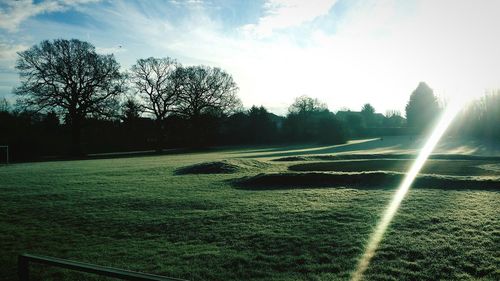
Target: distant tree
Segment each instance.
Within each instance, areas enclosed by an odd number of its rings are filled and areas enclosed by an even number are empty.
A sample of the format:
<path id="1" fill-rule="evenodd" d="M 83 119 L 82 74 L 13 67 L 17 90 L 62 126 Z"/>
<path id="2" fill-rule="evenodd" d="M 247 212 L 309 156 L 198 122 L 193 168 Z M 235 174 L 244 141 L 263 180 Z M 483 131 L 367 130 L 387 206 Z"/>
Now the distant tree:
<path id="1" fill-rule="evenodd" d="M 375 113 L 375 109 L 371 104 L 367 103 L 368 104 L 363 105 L 361 112 L 362 113 L 368 115 L 373 115 Z"/>
<path id="2" fill-rule="evenodd" d="M 479 137 L 484 140 L 500 140 L 500 90 L 495 90 L 489 92 L 485 95 L 471 103 L 468 109 L 464 111 L 462 119 L 459 124 L 459 134 L 467 134 L 471 136 Z"/>
<path id="3" fill-rule="evenodd" d="M 276 137 L 277 131 L 276 124 L 271 120 L 271 115 L 264 106 L 256 107 L 258 106 L 252 106 L 248 112 L 248 125 L 247 129 L 249 133 L 249 141 L 256 143 L 267 143 L 273 141 Z"/>
<path id="4" fill-rule="evenodd" d="M 0 101 L 0 112 L 9 112 L 10 108 L 10 105 L 6 98 L 1 98 Z"/>
<path id="5" fill-rule="evenodd" d="M 401 112 L 398 110 L 387 110 L 385 116 L 386 118 L 390 118 L 396 116 L 402 117 Z"/>
<path id="6" fill-rule="evenodd" d="M 318 119 L 318 129 L 317 138 L 320 143 L 325 144 L 338 144 L 346 142 L 346 135 L 342 124 L 336 117 L 332 112 L 324 111 L 319 114 Z"/>
<path id="7" fill-rule="evenodd" d="M 164 58 L 156 58 L 150 57 L 146 59 L 139 59 L 131 68 L 130 78 L 134 88 L 142 101 L 144 110 L 153 115 L 156 121 L 157 131 L 157 150 L 161 151 L 163 146 L 164 138 L 164 121 L 166 117 L 174 111 L 179 102 L 179 86 L 173 78 L 174 72 L 181 67 L 177 61 L 168 57 Z"/>
<path id="8" fill-rule="evenodd" d="M 364 131 L 363 124 L 363 118 L 359 114 L 355 114 L 351 112 L 350 114 L 347 114 L 344 121 L 348 132 L 350 137 L 357 137 L 362 136 Z"/>
<path id="9" fill-rule="evenodd" d="M 304 96 L 297 97 L 288 109 L 288 113 L 284 125 L 284 129 L 288 139 L 293 141 L 304 142 L 318 141 L 317 135 L 318 127 L 317 119 L 313 115 L 322 112 L 328 112 L 326 104 L 318 99 L 303 95 Z"/>
<path id="10" fill-rule="evenodd" d="M 247 112 L 243 111 L 239 111 L 227 117 L 221 127 L 223 144 L 246 144 L 250 143 L 249 135 L 251 134 L 251 130 L 249 124 L 248 116 Z"/>
<path id="11" fill-rule="evenodd" d="M 362 116 L 366 127 L 371 127 L 375 126 L 376 121 L 375 120 L 375 108 L 370 104 L 368 103 L 362 106 L 361 114 Z"/>
<path id="12" fill-rule="evenodd" d="M 385 115 L 384 124 L 382 124 L 386 127 L 397 128 L 403 127 L 405 124 L 405 120 L 402 116 L 400 111 L 396 110 L 388 110 Z"/>
<path id="13" fill-rule="evenodd" d="M 225 114 L 232 113 L 242 105 L 237 95 L 238 87 L 231 75 L 219 68 L 214 68 L 206 66 L 190 66 L 178 68 L 175 74 L 175 82 L 180 90 L 179 95 L 180 102 L 179 103 L 178 112 L 190 118 L 196 118 L 203 114 Z"/>
<path id="14" fill-rule="evenodd" d="M 122 115 L 121 117 L 123 121 L 127 123 L 132 122 L 135 120 L 139 119 L 140 116 L 143 110 L 141 105 L 134 99 L 132 98 L 128 98 L 122 105 Z"/>
<path id="15" fill-rule="evenodd" d="M 287 140 L 297 142 L 315 142 L 331 144 L 337 143 L 341 143 L 345 141 L 344 132 L 340 122 L 337 119 L 333 113 L 329 111 L 325 103 L 322 102 L 317 99 L 306 96 L 302 96 L 297 98 L 289 108 L 287 116 L 284 123 L 284 132 Z"/>
<path id="16" fill-rule="evenodd" d="M 214 68 L 206 66 L 191 66 L 178 68 L 175 73 L 175 83 L 180 90 L 179 95 L 179 103 L 177 109 L 177 113 L 188 119 L 190 124 L 189 137 L 191 146 L 204 146 L 208 145 L 213 141 L 217 134 L 216 129 L 221 116 L 225 116 L 234 112 L 241 108 L 241 103 L 237 95 L 238 87 L 231 75 L 219 68 Z"/>
<path id="17" fill-rule="evenodd" d="M 413 92 L 410 97 L 410 99 L 406 107 L 406 113 L 407 123 L 408 127 L 416 132 L 421 132 L 427 128 L 434 123 L 440 112 L 440 108 L 437 99 L 432 90 L 426 83 L 420 82 L 417 88 Z"/>
<path id="18" fill-rule="evenodd" d="M 326 103 L 320 101 L 320 100 L 303 95 L 295 99 L 294 103 L 288 108 L 289 114 L 295 114 L 306 113 L 317 112 L 327 110 L 327 106 Z"/>
<path id="19" fill-rule="evenodd" d="M 19 56 L 16 67 L 19 71 L 21 80 L 21 85 L 15 89 L 15 94 L 19 96 L 19 102 L 25 107 L 39 111 L 53 111 L 67 116 L 68 123 L 71 128 L 72 144 L 72 155 L 81 154 L 81 133 L 84 120 L 88 115 L 111 115 L 110 111 L 117 103 L 116 97 L 124 91 L 123 75 L 119 72 L 120 67 L 113 55 L 105 55 L 97 54 L 94 46 L 89 43 L 75 39 L 70 40 L 59 39 L 51 41 L 45 40 L 25 51 L 17 53 Z"/>

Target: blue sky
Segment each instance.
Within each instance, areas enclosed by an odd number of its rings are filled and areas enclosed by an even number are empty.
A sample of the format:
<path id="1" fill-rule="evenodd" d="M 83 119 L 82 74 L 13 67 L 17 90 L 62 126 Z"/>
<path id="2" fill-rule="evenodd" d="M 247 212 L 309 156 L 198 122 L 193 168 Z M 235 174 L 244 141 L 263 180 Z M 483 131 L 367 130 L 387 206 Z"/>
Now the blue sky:
<path id="1" fill-rule="evenodd" d="M 482 94 L 485 90 L 500 88 L 500 52 L 499 21 L 500 1 L 397 0 L 257 0 L 253 1 L 219 0 L 108 1 L 90 0 L 18 1 L 0 0 L 0 97 L 4 96 L 12 100 L 11 91 L 19 83 L 14 66 L 17 53 L 45 39 L 72 38 L 89 41 L 102 53 L 113 53 L 125 71 L 139 58 L 170 56 L 186 65 L 201 64 L 221 67 L 233 75 L 240 88 L 239 94 L 245 106 L 263 105 L 276 113 L 283 114 L 296 96 L 309 95 L 326 101 L 331 111 L 346 108 L 357 110 L 366 102 L 372 103 L 378 112 L 395 109 L 402 111 L 412 90 L 422 81 L 426 81 L 444 101 L 455 97 Z"/>

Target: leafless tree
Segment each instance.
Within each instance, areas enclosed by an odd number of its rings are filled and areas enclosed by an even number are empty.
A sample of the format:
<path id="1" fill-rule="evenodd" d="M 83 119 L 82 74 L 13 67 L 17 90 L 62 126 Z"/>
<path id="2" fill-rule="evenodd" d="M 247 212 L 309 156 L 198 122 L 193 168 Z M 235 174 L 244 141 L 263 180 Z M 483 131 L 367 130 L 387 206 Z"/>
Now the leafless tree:
<path id="1" fill-rule="evenodd" d="M 175 77 L 176 83 L 180 90 L 180 101 L 178 111 L 189 118 L 196 118 L 203 114 L 210 113 L 225 114 L 230 113 L 239 108 L 241 103 L 237 96 L 238 87 L 231 75 L 216 67 L 214 68 L 206 66 L 191 66 L 180 68 L 176 71 Z"/>
<path id="2" fill-rule="evenodd" d="M 397 117 L 402 117 L 402 115 L 400 111 L 398 110 L 387 110 L 385 115 L 387 119 L 388 118 Z"/>
<path id="3" fill-rule="evenodd" d="M 146 59 L 139 59 L 136 64 L 131 67 L 131 81 L 137 93 L 140 97 L 142 101 L 142 105 L 145 111 L 151 114 L 155 117 L 157 125 L 157 149 L 161 151 L 163 142 L 164 128 L 164 121 L 167 116 L 173 112 L 179 101 L 179 91 L 180 85 L 174 81 L 172 75 L 176 69 L 180 67 L 176 60 L 169 58 L 156 58 L 150 57 Z"/>
<path id="4" fill-rule="evenodd" d="M 174 59 L 168 58 L 156 58 L 150 57 L 146 59 L 139 59 L 136 64 L 131 67 L 131 81 L 142 100 L 144 109 L 155 116 L 156 120 L 163 120 L 167 115 L 173 111 L 174 106 L 178 102 L 177 87 L 172 79 L 172 73 L 180 66 Z"/>
<path id="5" fill-rule="evenodd" d="M 20 71 L 21 85 L 14 90 L 19 97 L 19 103 L 28 108 L 40 111 L 54 111 L 67 116 L 72 133 L 72 154 L 81 154 L 80 140 L 83 122 L 88 115 L 104 115 L 109 116 L 111 110 L 117 103 L 117 96 L 123 92 L 123 75 L 119 72 L 120 67 L 113 55 L 107 55 L 97 54 L 94 46 L 89 43 L 75 39 L 70 40 L 59 39 L 51 41 L 45 40 L 25 51 L 17 53 L 19 56 L 16 67 Z"/>
<path id="6" fill-rule="evenodd" d="M 314 112 L 324 111 L 328 109 L 326 104 L 315 98 L 312 98 L 304 95 L 295 99 L 294 103 L 290 106 L 288 110 L 290 114 L 302 114 Z"/>

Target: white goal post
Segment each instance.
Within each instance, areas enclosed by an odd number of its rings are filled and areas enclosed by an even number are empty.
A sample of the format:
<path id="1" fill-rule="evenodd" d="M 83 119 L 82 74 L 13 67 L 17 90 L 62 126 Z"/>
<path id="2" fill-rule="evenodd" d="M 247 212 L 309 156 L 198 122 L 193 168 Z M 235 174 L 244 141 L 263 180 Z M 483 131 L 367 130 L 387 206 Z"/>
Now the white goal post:
<path id="1" fill-rule="evenodd" d="M 9 164 L 9 146 L 7 145 L 0 145 L 0 154 L 3 156 L 0 156 L 0 159 L 5 159 L 5 162 L 1 161 L 0 160 L 0 164 L 6 163 L 4 164 Z M 2 151 L 6 151 L 4 152 L 2 154 Z"/>

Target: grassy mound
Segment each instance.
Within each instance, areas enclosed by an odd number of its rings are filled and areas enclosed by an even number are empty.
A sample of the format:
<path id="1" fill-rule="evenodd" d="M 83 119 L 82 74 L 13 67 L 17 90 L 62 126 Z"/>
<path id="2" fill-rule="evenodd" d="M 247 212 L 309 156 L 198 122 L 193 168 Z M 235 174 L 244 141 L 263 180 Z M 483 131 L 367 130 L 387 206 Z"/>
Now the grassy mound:
<path id="1" fill-rule="evenodd" d="M 239 168 L 238 166 L 227 162 L 228 161 L 216 161 L 214 162 L 209 162 L 201 163 L 180 168 L 176 170 L 176 174 L 180 175 L 187 174 L 223 174 L 234 173 L 238 172 Z"/>
<path id="2" fill-rule="evenodd" d="M 283 173 L 261 174 L 250 177 L 245 177 L 234 182 L 235 185 L 246 189 L 287 189 L 300 188 L 323 187 L 343 187 L 366 188 L 396 188 L 403 180 L 406 174 L 391 172 L 373 172 L 351 173 L 325 173 L 314 172 L 310 173 Z M 425 188 L 464 189 L 485 189 L 496 190 L 500 189 L 500 182 L 496 179 L 469 177 L 450 177 L 426 175 L 428 176 L 418 176 L 412 187 Z"/>
<path id="3" fill-rule="evenodd" d="M 227 151 L 109 159 L 15 164 L 0 168 L 0 280 L 17 280 L 17 255 L 24 252 L 44 255 L 190 280 L 239 280 L 244 281 L 283 280 L 349 280 L 378 219 L 382 215 L 394 192 L 385 188 L 361 189 L 323 188 L 252 191 L 232 187 L 226 179 L 275 172 L 286 172 L 288 165 L 300 163 L 241 162 L 236 159 L 249 159 L 245 149 Z M 500 191 L 454 189 L 451 184 L 448 189 L 413 189 L 400 208 L 366 274 L 365 280 L 500 280 L 499 261 Z M 172 172 L 179 168 L 224 159 L 247 171 L 240 174 L 190 175 L 177 176 Z M 43 266 L 31 266 L 29 275 L 35 280 L 104 280 L 87 274 Z"/>
<path id="4" fill-rule="evenodd" d="M 322 155 L 300 156 L 293 156 L 274 159 L 273 161 L 282 162 L 306 161 L 329 160 L 333 161 L 338 160 L 359 160 L 382 159 L 390 159 L 413 160 L 418 156 L 414 154 L 338 154 L 336 155 Z M 490 156 L 477 156 L 471 155 L 449 154 L 433 154 L 428 158 L 435 160 L 463 160 L 486 161 L 500 161 L 500 157 Z"/>
<path id="5" fill-rule="evenodd" d="M 227 161 L 229 161 L 240 167 L 240 169 L 246 170 L 265 169 L 271 166 L 269 163 L 263 162 L 258 160 L 250 159 L 234 159 L 230 160 Z"/>
<path id="6" fill-rule="evenodd" d="M 347 172 L 379 171 L 404 172 L 408 171 L 413 163 L 413 160 L 399 159 L 374 159 L 372 160 L 331 161 L 325 162 L 310 162 L 293 165 L 288 168 L 293 171 L 324 171 Z M 500 171 L 495 171 L 492 167 L 493 163 L 489 161 L 469 160 L 428 160 L 422 170 L 420 174 L 430 174 L 456 176 L 496 176 L 500 175 Z"/>
<path id="7" fill-rule="evenodd" d="M 314 156 L 313 158 L 309 157 L 301 156 L 288 156 L 290 157 L 285 157 L 274 159 L 271 161 L 282 162 L 290 162 L 301 161 L 305 161 L 314 160 Z"/>
<path id="8" fill-rule="evenodd" d="M 200 163 L 180 168 L 175 171 L 175 174 L 179 175 L 190 174 L 227 174 L 236 173 L 240 171 L 259 169 L 263 169 L 269 166 L 269 164 L 259 161 L 255 160 L 237 159 L 227 160 L 208 162 Z"/>

